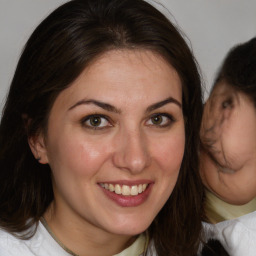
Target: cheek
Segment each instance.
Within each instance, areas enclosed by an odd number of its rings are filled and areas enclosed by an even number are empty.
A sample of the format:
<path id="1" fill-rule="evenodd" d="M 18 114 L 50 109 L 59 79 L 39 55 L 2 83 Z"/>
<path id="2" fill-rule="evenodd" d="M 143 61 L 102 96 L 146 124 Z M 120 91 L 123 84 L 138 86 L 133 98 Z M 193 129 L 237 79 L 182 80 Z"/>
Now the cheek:
<path id="1" fill-rule="evenodd" d="M 239 122 L 234 122 L 225 128 L 222 137 L 223 150 L 229 164 L 235 168 L 242 167 L 239 165 L 243 165 L 243 162 L 248 160 L 251 157 L 253 152 L 255 152 L 256 144 L 256 126 L 249 122 L 244 122 L 239 120 Z"/>
<path id="2" fill-rule="evenodd" d="M 183 158 L 185 145 L 185 137 L 184 132 L 179 132 L 181 133 L 176 134 L 176 136 L 171 136 L 159 141 L 161 142 L 156 145 L 155 143 L 154 150 L 154 158 L 157 159 L 158 164 L 160 165 L 162 170 L 164 170 L 166 176 L 170 176 L 177 175 L 179 172 L 180 166 Z"/>
<path id="3" fill-rule="evenodd" d="M 63 139 L 56 141 L 52 143 L 53 147 L 51 148 L 50 155 L 50 164 L 53 170 L 59 170 L 63 173 L 66 171 L 68 173 L 72 173 L 76 175 L 92 175 L 97 171 L 108 156 L 108 148 L 101 143 L 96 141 L 91 141 L 80 137 L 72 136 L 63 136 Z"/>

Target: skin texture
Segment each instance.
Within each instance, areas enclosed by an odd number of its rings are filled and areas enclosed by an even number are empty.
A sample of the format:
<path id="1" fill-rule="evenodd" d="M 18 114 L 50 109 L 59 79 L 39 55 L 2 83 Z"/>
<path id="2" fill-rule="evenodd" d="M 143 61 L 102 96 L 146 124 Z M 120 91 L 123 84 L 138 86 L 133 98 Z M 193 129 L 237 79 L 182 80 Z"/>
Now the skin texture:
<path id="1" fill-rule="evenodd" d="M 104 54 L 87 67 L 74 83 L 67 89 L 60 93 L 53 106 L 49 117 L 47 134 L 41 134 L 37 137 L 29 139 L 32 151 L 36 157 L 40 157 L 41 164 L 49 164 L 52 170 L 54 194 L 55 199 L 46 212 L 45 217 L 49 225 L 58 238 L 69 248 L 79 255 L 113 255 L 127 247 L 135 238 L 139 234 L 147 229 L 170 195 L 176 183 L 184 151 L 185 137 L 182 107 L 182 89 L 181 82 L 177 73 L 169 64 L 158 55 L 149 51 L 137 50 L 115 50 Z M 141 202 L 136 205 L 121 205 L 107 196 L 100 183 L 138 184 L 143 183 L 150 183 L 146 195 Z M 101 122 L 98 128 L 93 128 L 87 116 L 100 115 Z M 106 108 L 98 105 L 95 101 L 112 105 Z M 153 118 L 156 114 L 159 122 L 155 123 Z"/>
<path id="2" fill-rule="evenodd" d="M 204 147 L 201 153 L 201 175 L 206 186 L 210 190 L 219 197 L 225 201 L 232 204 L 245 204 L 252 200 L 256 195 L 256 112 L 253 102 L 244 94 L 240 92 L 236 92 L 231 86 L 222 81 L 217 84 L 205 105 L 201 130 L 201 137 Z"/>

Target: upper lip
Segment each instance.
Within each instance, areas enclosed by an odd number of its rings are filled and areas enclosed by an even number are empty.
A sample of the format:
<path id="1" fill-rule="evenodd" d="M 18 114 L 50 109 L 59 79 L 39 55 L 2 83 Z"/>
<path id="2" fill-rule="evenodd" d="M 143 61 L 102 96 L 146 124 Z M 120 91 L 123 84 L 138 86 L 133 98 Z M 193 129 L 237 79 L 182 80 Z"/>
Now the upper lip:
<path id="1" fill-rule="evenodd" d="M 114 184 L 125 185 L 130 186 L 144 184 L 149 184 L 154 182 L 151 180 L 146 179 L 142 179 L 140 180 L 123 180 L 107 181 L 102 181 L 97 183 L 101 184 L 99 183 L 107 184 L 111 184 L 116 185 Z"/>

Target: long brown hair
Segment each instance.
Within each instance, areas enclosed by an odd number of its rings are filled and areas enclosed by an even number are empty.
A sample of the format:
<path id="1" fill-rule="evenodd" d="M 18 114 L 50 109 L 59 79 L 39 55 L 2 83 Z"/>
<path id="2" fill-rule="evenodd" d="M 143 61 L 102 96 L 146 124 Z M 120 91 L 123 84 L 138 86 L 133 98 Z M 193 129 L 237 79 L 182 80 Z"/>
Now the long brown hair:
<path id="1" fill-rule="evenodd" d="M 48 165 L 40 165 L 34 158 L 27 143 L 28 137 L 35 135 L 40 131 L 47 129 L 48 116 L 54 101 L 60 92 L 67 88 L 94 59 L 105 52 L 112 49 L 147 49 L 158 53 L 176 69 L 182 82 L 183 100 L 183 112 L 185 120 L 186 143 L 184 157 L 177 183 L 172 194 L 149 228 L 149 235 L 154 241 L 158 256 L 175 255 L 179 256 L 196 255 L 200 237 L 203 191 L 198 171 L 198 154 L 199 132 L 202 110 L 202 102 L 200 78 L 195 60 L 187 44 L 179 32 L 169 20 L 160 12 L 143 0 L 73 0 L 61 6 L 52 13 L 38 26 L 29 39 L 20 58 L 10 89 L 3 113 L 0 130 L 0 226 L 12 233 L 26 231 L 39 220 L 53 199 L 53 194 L 51 180 L 51 171 Z"/>

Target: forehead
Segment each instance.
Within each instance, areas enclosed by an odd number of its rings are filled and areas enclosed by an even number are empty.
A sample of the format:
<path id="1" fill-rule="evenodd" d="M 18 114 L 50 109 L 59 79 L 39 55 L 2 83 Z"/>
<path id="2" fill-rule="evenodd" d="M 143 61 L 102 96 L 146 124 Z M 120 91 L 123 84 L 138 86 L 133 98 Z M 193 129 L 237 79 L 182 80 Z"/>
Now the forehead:
<path id="1" fill-rule="evenodd" d="M 141 50 L 113 50 L 105 53 L 93 61 L 67 89 L 60 93 L 59 97 L 68 102 L 83 97 L 89 98 L 91 97 L 95 97 L 99 100 L 105 101 L 123 100 L 125 103 L 133 100 L 145 100 L 153 97 L 155 101 L 162 100 L 164 96 L 165 98 L 167 93 L 181 101 L 182 97 L 182 93 L 181 82 L 177 72 L 172 66 L 159 55 L 151 51 Z"/>
<path id="2" fill-rule="evenodd" d="M 172 75 L 172 78 L 179 79 L 177 71 L 173 67 L 170 63 L 165 60 L 161 55 L 155 52 L 149 50 L 137 49 L 120 49 L 118 50 L 111 50 L 104 53 L 99 56 L 93 60 L 90 64 L 84 71 L 80 77 L 90 74 L 91 72 L 100 71 L 104 71 L 104 75 L 105 73 L 112 74 L 118 71 L 120 78 L 124 73 L 132 72 L 134 77 L 135 73 L 137 77 L 141 77 L 145 76 L 149 72 L 153 72 L 154 75 L 160 74 L 166 78 L 166 76 Z"/>
<path id="3" fill-rule="evenodd" d="M 210 95 L 210 99 L 213 96 L 220 95 L 224 95 L 232 92 L 232 93 L 236 91 L 234 87 L 226 82 L 227 81 L 222 80 L 220 81 L 214 85 L 214 87 Z"/>

